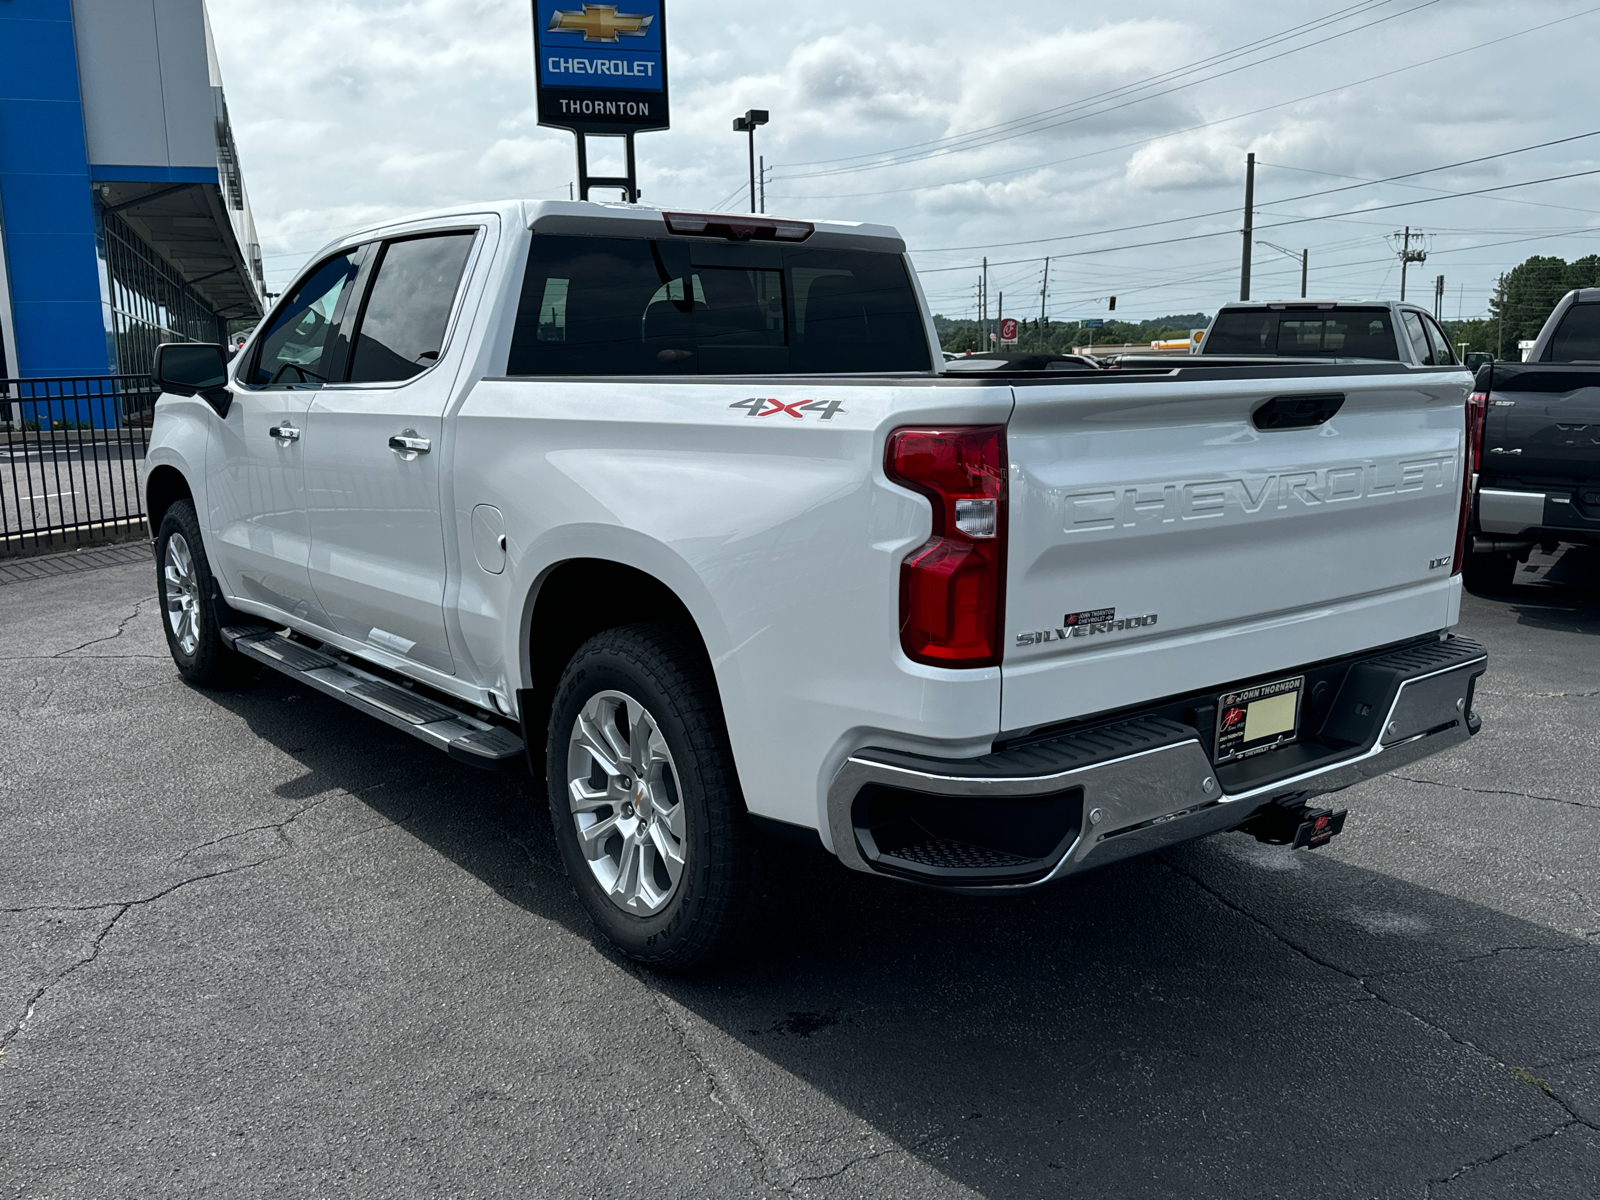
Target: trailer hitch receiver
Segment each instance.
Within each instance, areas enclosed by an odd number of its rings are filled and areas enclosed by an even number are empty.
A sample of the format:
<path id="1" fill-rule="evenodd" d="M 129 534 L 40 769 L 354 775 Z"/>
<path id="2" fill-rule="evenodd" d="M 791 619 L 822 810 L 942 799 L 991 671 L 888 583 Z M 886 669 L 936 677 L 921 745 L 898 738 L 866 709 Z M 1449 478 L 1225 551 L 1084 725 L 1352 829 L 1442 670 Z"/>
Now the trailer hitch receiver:
<path id="1" fill-rule="evenodd" d="M 1238 828 L 1264 843 L 1310 849 L 1321 848 L 1343 830 L 1348 810 L 1336 810 L 1310 807 L 1296 794 L 1275 799 L 1256 813 Z"/>

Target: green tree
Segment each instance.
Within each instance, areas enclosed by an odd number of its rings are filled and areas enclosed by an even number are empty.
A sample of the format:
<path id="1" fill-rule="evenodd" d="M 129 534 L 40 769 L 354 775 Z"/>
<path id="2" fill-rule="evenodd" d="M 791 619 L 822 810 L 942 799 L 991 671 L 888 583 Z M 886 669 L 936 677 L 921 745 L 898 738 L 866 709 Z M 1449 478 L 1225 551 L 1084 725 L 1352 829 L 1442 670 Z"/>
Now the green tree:
<path id="1" fill-rule="evenodd" d="M 1483 346 L 1501 359 L 1518 359 L 1517 342 L 1535 339 L 1559 300 L 1571 289 L 1600 285 L 1600 256 L 1590 255 L 1570 263 L 1555 256 L 1532 256 L 1500 277 L 1490 305 L 1489 324 L 1494 326 L 1490 344 Z"/>

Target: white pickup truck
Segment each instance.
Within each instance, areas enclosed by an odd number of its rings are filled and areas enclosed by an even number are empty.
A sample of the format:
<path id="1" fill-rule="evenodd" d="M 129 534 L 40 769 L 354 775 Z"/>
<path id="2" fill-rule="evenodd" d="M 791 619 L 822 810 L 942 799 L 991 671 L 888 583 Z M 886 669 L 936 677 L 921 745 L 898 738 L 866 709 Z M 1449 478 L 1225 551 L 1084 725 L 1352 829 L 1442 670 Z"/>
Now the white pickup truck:
<path id="1" fill-rule="evenodd" d="M 457 209 L 354 233 L 318 254 L 230 363 L 221 346 L 164 345 L 146 488 L 167 636 L 181 674 L 196 685 L 223 686 L 269 666 L 478 767 L 523 763 L 546 779 L 554 827 L 572 882 L 600 929 L 630 956 L 672 970 L 726 956 L 758 925 L 772 839 L 818 842 L 851 869 L 976 893 L 1029 888 L 1178 841 L 1241 827 L 1270 842 L 1319 846 L 1344 820 L 1308 800 L 1461 742 L 1479 727 L 1471 703 L 1484 649 L 1449 632 L 1458 615 L 1466 474 L 1465 373 L 1456 368 L 1186 359 L 1123 372 L 947 374 L 902 239 L 889 227 L 684 213 L 594 203 L 520 202 Z"/>

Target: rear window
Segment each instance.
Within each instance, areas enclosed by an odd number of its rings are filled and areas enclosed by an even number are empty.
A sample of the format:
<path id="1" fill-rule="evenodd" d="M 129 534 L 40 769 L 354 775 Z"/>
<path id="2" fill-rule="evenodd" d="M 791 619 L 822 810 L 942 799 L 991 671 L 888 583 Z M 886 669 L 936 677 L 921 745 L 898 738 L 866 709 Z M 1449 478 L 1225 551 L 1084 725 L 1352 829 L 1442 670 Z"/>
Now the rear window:
<path id="1" fill-rule="evenodd" d="M 1544 356 L 1544 361 L 1557 362 L 1600 361 L 1600 304 L 1576 304 L 1567 311 L 1555 333 Z"/>
<path id="2" fill-rule="evenodd" d="M 1309 310 L 1228 309 L 1221 312 L 1203 342 L 1205 354 L 1230 354 L 1305 357 L 1319 356 L 1364 358 L 1397 361 L 1400 357 L 1388 309 Z"/>
<path id="3" fill-rule="evenodd" d="M 535 235 L 532 240 L 506 374 L 599 376 L 677 374 L 903 372 L 931 370 L 930 350 L 913 286 L 900 256 L 888 253 L 689 241 Z"/>

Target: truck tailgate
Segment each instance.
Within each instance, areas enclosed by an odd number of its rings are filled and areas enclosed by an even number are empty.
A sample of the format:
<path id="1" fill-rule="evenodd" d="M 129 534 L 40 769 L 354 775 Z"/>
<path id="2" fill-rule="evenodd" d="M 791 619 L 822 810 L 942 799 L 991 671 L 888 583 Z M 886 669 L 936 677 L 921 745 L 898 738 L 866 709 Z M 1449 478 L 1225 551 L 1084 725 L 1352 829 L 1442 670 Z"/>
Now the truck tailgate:
<path id="1" fill-rule="evenodd" d="M 1426 634 L 1454 622 L 1460 592 L 1450 570 L 1458 522 L 1467 377 L 1461 372 L 1303 373 L 1281 370 L 1248 378 L 1126 379 L 1018 386 L 1008 437 L 1011 487 L 1001 728 L 1016 731 L 1283 672 L 1307 663 Z M 1274 397 L 1344 396 L 1333 417 L 1311 427 L 1258 429 L 1253 414 Z"/>
<path id="2" fill-rule="evenodd" d="M 1600 367 L 1571 364 L 1497 364 L 1493 367 L 1482 470 L 1487 482 L 1508 476 L 1508 482 L 1564 483 L 1579 486 L 1600 482 Z"/>

